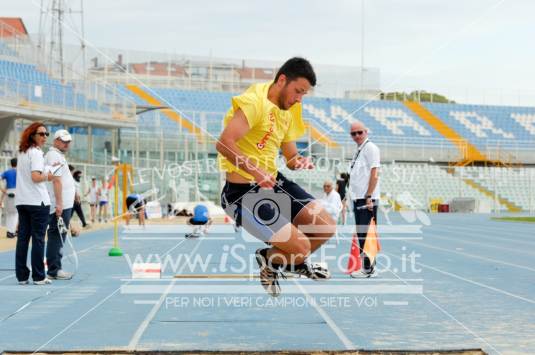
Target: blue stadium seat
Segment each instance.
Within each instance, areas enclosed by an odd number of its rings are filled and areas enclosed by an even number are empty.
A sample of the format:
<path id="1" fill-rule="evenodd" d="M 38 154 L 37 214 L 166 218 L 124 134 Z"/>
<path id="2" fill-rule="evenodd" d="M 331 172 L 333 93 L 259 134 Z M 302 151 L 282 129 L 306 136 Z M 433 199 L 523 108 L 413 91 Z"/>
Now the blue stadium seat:
<path id="1" fill-rule="evenodd" d="M 418 117 L 401 102 L 393 101 L 370 101 L 315 97 L 305 97 L 303 101 L 303 117 L 318 130 L 337 142 L 343 144 L 352 142 L 348 133 L 351 122 L 357 119 L 365 123 L 370 129 L 372 137 L 381 137 L 392 142 L 401 141 L 405 144 L 411 143 L 433 145 L 439 140 L 444 143 L 444 137 L 422 119 Z M 438 104 L 426 103 L 426 107 L 462 136 L 483 150 L 489 145 L 493 146 L 509 142 L 514 143 L 520 141 L 533 142 L 535 137 L 535 108 L 452 104 Z M 221 132 L 223 118 L 230 106 L 231 98 L 237 93 L 180 90 L 168 88 L 153 88 L 150 93 L 164 104 L 174 108 L 194 123 L 215 136 Z M 154 128 L 156 117 L 154 113 L 147 113 L 140 116 L 140 125 L 146 129 Z M 162 116 L 160 126 L 173 133 L 180 129 L 177 123 Z M 125 88 L 121 86 L 120 90 L 131 97 L 139 104 L 147 104 Z M 448 140 L 447 145 L 451 145 Z"/>
<path id="2" fill-rule="evenodd" d="M 434 104 L 428 103 L 424 105 L 449 126 L 462 136 L 466 138 L 480 149 L 484 150 L 489 146 L 495 146 L 501 144 L 518 144 L 519 141 L 526 142 L 535 142 L 535 108 L 529 107 L 496 106 L 480 105 L 448 104 Z"/>
<path id="3" fill-rule="evenodd" d="M 46 105 L 58 105 L 73 109 L 87 107 L 90 111 L 110 113 L 109 107 L 100 104 L 96 101 L 87 99 L 83 93 L 76 92 L 72 84 L 63 84 L 59 81 L 50 77 L 45 73 L 38 70 L 35 65 L 0 59 L 0 81 L 5 80 L 9 91 L 17 93 L 19 97 L 25 98 L 34 102 Z M 41 94 L 39 97 L 35 89 L 36 85 L 41 87 Z M 5 46 L 0 40 L 0 54 Z"/>
<path id="4" fill-rule="evenodd" d="M 353 120 L 358 119 L 364 122 L 370 129 L 374 136 L 409 138 L 443 138 L 426 123 L 418 118 L 401 103 L 397 102 L 377 101 L 370 102 L 345 99 L 334 99 L 314 97 L 306 97 L 303 103 L 303 117 L 320 131 L 339 143 L 350 143 L 349 126 Z M 200 91 L 190 91 L 165 88 L 155 88 L 152 92 L 160 101 L 182 113 L 201 128 L 205 128 L 210 133 L 216 135 L 220 133 L 224 115 L 229 108 L 233 93 Z M 204 112 L 204 115 L 190 114 L 192 112 Z M 138 102 L 139 98 L 133 97 Z"/>

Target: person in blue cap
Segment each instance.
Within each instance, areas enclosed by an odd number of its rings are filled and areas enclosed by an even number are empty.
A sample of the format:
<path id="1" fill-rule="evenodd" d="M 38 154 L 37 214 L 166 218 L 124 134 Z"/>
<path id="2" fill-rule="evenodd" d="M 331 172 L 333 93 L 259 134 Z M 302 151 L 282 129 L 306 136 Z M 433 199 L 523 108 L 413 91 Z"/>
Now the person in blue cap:
<path id="1" fill-rule="evenodd" d="M 209 214 L 208 208 L 201 204 L 199 204 L 194 207 L 193 216 L 188 220 L 188 224 L 194 226 L 193 232 L 185 235 L 186 239 L 187 238 L 199 237 L 207 233 L 208 229 L 212 223 L 212 220 Z"/>

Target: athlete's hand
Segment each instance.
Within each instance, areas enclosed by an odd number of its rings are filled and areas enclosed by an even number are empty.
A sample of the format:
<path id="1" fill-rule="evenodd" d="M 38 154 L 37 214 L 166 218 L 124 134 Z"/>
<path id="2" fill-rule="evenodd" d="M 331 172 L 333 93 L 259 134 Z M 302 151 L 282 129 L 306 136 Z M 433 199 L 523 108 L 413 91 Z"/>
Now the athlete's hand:
<path id="1" fill-rule="evenodd" d="M 305 169 L 314 169 L 315 167 L 310 157 L 306 157 L 300 156 L 296 158 L 295 159 L 294 169 L 296 170 Z"/>
<path id="2" fill-rule="evenodd" d="M 257 184 L 262 188 L 266 188 L 271 189 L 275 186 L 276 182 L 276 179 L 270 174 L 262 170 L 263 169 L 256 168 L 253 173 L 253 175 Z"/>

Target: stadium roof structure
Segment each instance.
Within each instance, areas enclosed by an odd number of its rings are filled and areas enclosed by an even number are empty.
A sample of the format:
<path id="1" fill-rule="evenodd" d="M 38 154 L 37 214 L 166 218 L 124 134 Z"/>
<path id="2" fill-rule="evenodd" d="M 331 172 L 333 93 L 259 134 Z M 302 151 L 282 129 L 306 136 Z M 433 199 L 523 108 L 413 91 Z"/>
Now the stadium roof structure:
<path id="1" fill-rule="evenodd" d="M 154 62 L 148 63 L 134 63 L 130 64 L 131 71 L 136 74 L 147 74 L 165 76 L 175 76 L 184 77 L 188 76 L 186 69 L 182 66 L 174 63 Z"/>
<path id="2" fill-rule="evenodd" d="M 259 68 L 243 67 L 239 69 L 236 70 L 239 74 L 240 78 L 245 79 L 272 80 L 274 78 L 275 74 L 275 70 L 270 68 Z"/>
<path id="3" fill-rule="evenodd" d="M 28 33 L 23 21 L 22 18 L 16 17 L 0 17 L 0 24 L 4 24 L 8 26 L 1 26 L 0 34 L 0 38 L 7 38 L 15 36 L 26 35 L 27 37 Z"/>

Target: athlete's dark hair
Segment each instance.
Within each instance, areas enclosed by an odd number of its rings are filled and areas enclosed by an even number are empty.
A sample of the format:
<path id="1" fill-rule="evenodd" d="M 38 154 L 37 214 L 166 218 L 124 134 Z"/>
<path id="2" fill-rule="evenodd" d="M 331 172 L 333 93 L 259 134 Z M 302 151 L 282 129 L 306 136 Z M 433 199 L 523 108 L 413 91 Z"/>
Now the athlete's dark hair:
<path id="1" fill-rule="evenodd" d="M 285 62 L 280 68 L 277 73 L 274 80 L 277 81 L 280 75 L 284 74 L 288 79 L 288 81 L 292 81 L 299 78 L 303 78 L 307 79 L 312 86 L 316 86 L 316 76 L 312 66 L 309 61 L 303 58 L 299 57 L 293 57 Z"/>

